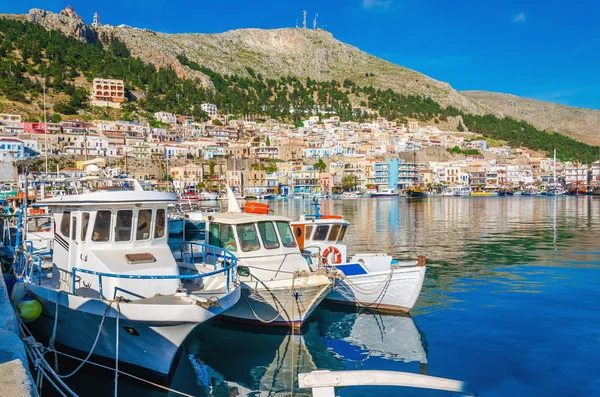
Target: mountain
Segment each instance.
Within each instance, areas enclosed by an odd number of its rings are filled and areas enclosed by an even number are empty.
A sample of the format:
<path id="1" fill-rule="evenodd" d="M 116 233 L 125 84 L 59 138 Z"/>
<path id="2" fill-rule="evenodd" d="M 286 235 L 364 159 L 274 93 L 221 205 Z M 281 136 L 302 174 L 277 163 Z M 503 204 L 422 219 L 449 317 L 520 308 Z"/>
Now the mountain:
<path id="1" fill-rule="evenodd" d="M 64 93 L 68 95 L 53 111 L 65 114 L 96 111 L 86 105 L 83 93 L 94 76 L 125 79 L 126 87 L 142 100 L 129 105 L 127 113 L 137 110 L 151 113 L 161 109 L 187 115 L 196 103 L 215 102 L 223 111 L 238 115 L 260 114 L 297 122 L 300 115 L 312 112 L 317 105 L 328 108 L 347 120 L 354 117 L 352 109 L 359 106 L 367 111 L 360 114 L 368 119 L 380 115 L 395 120 L 415 119 L 428 123 L 434 121 L 442 126 L 463 126 L 491 138 L 504 140 L 515 146 L 525 146 L 544 151 L 560 146 L 565 155 L 572 157 L 577 150 L 584 150 L 589 158 L 598 151 L 588 143 L 597 143 L 597 112 L 561 107 L 557 105 L 511 97 L 510 101 L 496 99 L 502 94 L 458 92 L 449 85 L 414 71 L 377 58 L 337 40 L 327 31 L 299 29 L 245 29 L 216 34 L 165 34 L 133 27 L 89 26 L 69 7 L 58 14 L 33 8 L 26 18 L 35 24 L 21 26 L 4 24 L 4 43 L 0 47 L 0 73 L 4 70 L 5 78 L 0 78 L 0 90 L 9 101 L 35 104 L 41 92 L 41 75 L 50 73 L 51 93 Z M 41 28 L 58 31 L 66 36 L 46 35 Z M 23 20 L 23 16 L 7 16 L 11 19 Z M 578 142 L 564 136 L 576 137 Z"/>
<path id="2" fill-rule="evenodd" d="M 513 95 L 480 91 L 460 91 L 463 95 L 493 110 L 501 116 L 509 116 L 516 119 L 526 121 L 542 130 L 561 132 L 581 141 L 592 145 L 600 145 L 600 111 L 596 110 L 572 107 L 553 103 L 519 97 Z"/>

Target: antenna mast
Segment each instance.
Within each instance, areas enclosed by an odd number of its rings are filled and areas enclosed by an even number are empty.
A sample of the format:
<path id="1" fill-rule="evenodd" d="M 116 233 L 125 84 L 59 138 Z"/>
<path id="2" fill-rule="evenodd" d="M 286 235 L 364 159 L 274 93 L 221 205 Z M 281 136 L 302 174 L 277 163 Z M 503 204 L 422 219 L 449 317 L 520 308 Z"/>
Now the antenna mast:
<path id="1" fill-rule="evenodd" d="M 305 9 L 303 12 L 303 28 L 306 29 L 307 27 L 306 20 L 307 12 Z"/>
<path id="2" fill-rule="evenodd" d="M 317 28 L 317 24 L 318 12 L 317 14 L 316 12 L 315 17 L 313 21 L 313 30 L 316 30 Z"/>

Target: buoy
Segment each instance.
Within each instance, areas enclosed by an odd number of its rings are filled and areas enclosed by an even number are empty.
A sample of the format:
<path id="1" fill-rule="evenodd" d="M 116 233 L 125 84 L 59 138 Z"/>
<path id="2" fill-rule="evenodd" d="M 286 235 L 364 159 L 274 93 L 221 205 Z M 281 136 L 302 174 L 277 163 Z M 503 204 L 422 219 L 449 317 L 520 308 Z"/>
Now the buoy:
<path id="1" fill-rule="evenodd" d="M 16 305 L 16 310 L 19 317 L 26 323 L 30 323 L 36 320 L 41 315 L 42 311 L 42 306 L 40 302 L 35 298 L 28 294 Z"/>

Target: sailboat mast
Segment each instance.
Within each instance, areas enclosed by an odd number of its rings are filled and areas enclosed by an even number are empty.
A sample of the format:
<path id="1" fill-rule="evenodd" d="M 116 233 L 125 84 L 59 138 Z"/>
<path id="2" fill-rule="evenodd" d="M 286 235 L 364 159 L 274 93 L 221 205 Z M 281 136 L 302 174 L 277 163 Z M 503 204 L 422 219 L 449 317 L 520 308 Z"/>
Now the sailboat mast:
<path id="1" fill-rule="evenodd" d="M 553 166 L 554 166 L 553 172 L 553 176 L 554 188 L 556 188 L 556 155 L 556 149 L 554 149 L 554 162 Z"/>

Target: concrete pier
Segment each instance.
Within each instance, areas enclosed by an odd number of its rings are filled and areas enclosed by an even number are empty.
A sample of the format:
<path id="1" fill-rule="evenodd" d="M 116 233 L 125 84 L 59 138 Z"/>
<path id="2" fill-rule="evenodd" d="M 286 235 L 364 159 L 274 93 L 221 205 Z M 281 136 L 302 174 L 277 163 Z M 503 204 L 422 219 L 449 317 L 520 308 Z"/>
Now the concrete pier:
<path id="1" fill-rule="evenodd" d="M 16 316 L 7 293 L 7 289 L 1 269 L 0 272 L 0 377 L 0 396 L 12 396 L 23 397 L 38 396 L 37 392 L 33 385 L 29 371 L 29 366 L 24 346 L 19 336 L 18 323 Z"/>

